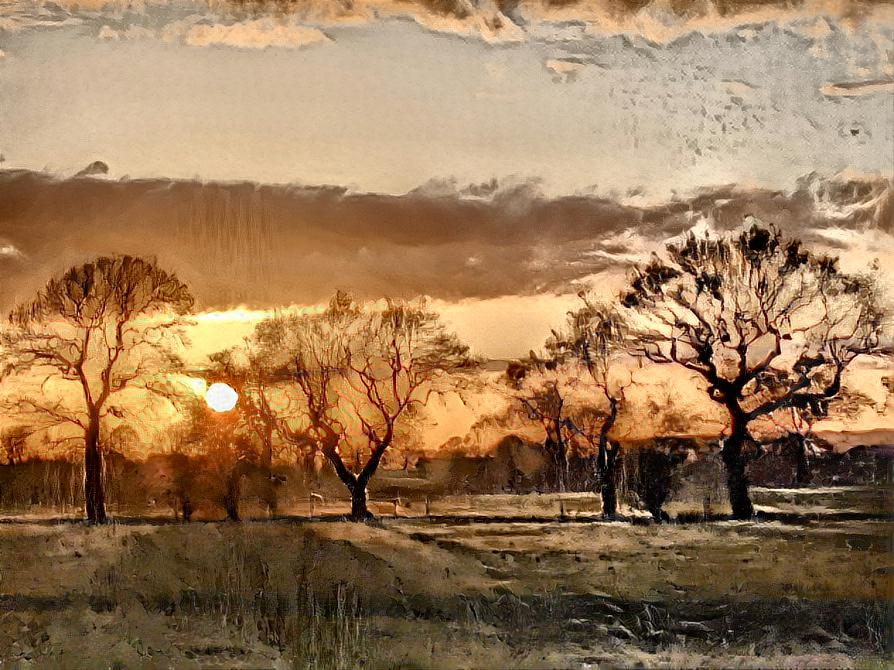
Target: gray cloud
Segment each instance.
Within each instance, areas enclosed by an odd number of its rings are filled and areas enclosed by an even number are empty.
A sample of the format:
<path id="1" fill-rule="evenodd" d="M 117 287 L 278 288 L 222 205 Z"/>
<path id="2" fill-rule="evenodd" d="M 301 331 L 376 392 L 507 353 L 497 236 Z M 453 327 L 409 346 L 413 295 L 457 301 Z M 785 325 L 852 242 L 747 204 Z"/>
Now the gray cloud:
<path id="1" fill-rule="evenodd" d="M 56 179 L 41 173 L 8 170 L 0 173 L 0 243 L 18 253 L 0 255 L 0 302 L 6 307 L 34 291 L 52 274 L 98 253 L 133 253 L 153 256 L 176 271 L 194 287 L 201 307 L 218 308 L 238 304 L 266 307 L 274 304 L 317 302 L 341 286 L 368 296 L 425 294 L 449 300 L 572 290 L 575 282 L 630 262 L 643 251 L 623 235 L 632 230 L 639 239 L 661 241 L 689 229 L 695 220 L 709 218 L 716 229 L 736 229 L 749 214 L 831 247 L 837 232 L 872 229 L 885 237 L 891 233 L 892 189 L 890 179 L 845 177 L 827 181 L 811 174 L 792 193 L 729 187 L 707 189 L 688 198 L 653 206 L 637 206 L 594 196 L 546 198 L 532 184 L 457 186 L 449 182 L 428 185 L 402 196 L 354 193 L 338 187 L 262 186 L 249 183 L 210 183 L 163 180 Z"/>

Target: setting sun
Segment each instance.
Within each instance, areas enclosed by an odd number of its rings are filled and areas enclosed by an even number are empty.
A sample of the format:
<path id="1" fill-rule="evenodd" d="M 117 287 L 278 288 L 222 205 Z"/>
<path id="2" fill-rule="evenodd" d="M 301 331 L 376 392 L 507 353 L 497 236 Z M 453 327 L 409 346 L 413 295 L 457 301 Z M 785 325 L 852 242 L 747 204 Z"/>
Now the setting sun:
<path id="1" fill-rule="evenodd" d="M 230 385 L 223 383 L 215 383 L 210 386 L 205 394 L 205 398 L 206 402 L 211 409 L 217 412 L 226 412 L 232 410 L 236 405 L 238 398 L 238 394 Z"/>

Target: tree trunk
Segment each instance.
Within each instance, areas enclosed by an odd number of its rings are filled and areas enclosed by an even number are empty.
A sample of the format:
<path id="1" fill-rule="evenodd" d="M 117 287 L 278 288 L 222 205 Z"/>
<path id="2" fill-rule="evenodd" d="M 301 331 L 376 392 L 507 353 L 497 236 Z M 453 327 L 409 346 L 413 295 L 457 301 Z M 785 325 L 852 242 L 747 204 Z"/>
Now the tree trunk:
<path id="1" fill-rule="evenodd" d="M 353 521 L 366 521 L 374 518 L 372 514 L 368 511 L 367 504 L 367 494 L 366 487 L 359 484 L 355 484 L 351 492 L 352 496 L 352 504 L 350 518 Z"/>
<path id="2" fill-rule="evenodd" d="M 556 451 L 555 458 L 557 477 L 557 487 L 559 493 L 565 493 L 568 489 L 569 480 L 567 446 L 562 435 L 562 428 L 560 424 L 557 429 Z"/>
<path id="3" fill-rule="evenodd" d="M 548 456 L 549 460 L 549 467 L 551 471 L 547 485 L 553 492 L 564 493 L 567 489 L 568 478 L 567 457 L 564 443 L 561 438 L 555 439 L 549 434 L 544 442 L 544 449 Z"/>
<path id="4" fill-rule="evenodd" d="M 602 481 L 601 486 L 602 508 L 603 516 L 609 518 L 614 518 L 617 513 L 617 500 L 616 487 L 613 474 L 610 476 L 605 476 Z"/>
<path id="5" fill-rule="evenodd" d="M 189 495 L 185 495 L 182 502 L 182 514 L 184 522 L 188 523 L 191 521 L 192 511 L 192 507 Z"/>
<path id="6" fill-rule="evenodd" d="M 649 506 L 648 510 L 652 517 L 655 522 L 659 524 L 664 523 L 670 523 L 670 518 L 667 512 L 664 511 L 662 506 L 652 504 L 654 505 Z"/>
<path id="7" fill-rule="evenodd" d="M 241 490 L 241 482 L 243 471 L 241 464 L 237 463 L 227 479 L 225 495 L 224 500 L 227 518 L 232 521 L 239 521 L 239 501 Z"/>
<path id="8" fill-rule="evenodd" d="M 744 423 L 735 416 L 733 416 L 731 436 L 724 441 L 721 453 L 727 472 L 727 482 L 730 502 L 734 519 L 749 520 L 754 514 L 754 510 L 749 493 L 749 485 L 746 472 L 746 465 L 743 450 L 747 435 Z"/>
<path id="9" fill-rule="evenodd" d="M 794 484 L 801 486 L 808 484 L 810 480 L 811 474 L 807 454 L 807 443 L 806 438 L 802 435 L 798 435 L 793 438 L 792 445 L 794 452 L 795 463 L 796 467 Z"/>
<path id="10" fill-rule="evenodd" d="M 274 476 L 272 467 L 273 437 L 273 428 L 268 426 L 264 438 L 264 444 L 261 462 L 265 478 L 264 491 L 264 501 L 268 508 L 268 516 L 275 516 L 278 507 L 277 482 Z"/>
<path id="11" fill-rule="evenodd" d="M 329 448 L 324 448 L 323 453 L 332 465 L 341 481 L 351 493 L 352 502 L 351 513 L 348 518 L 353 521 L 367 521 L 374 518 L 367 508 L 367 487 L 370 480 L 375 473 L 385 451 L 390 444 L 391 432 L 389 431 L 388 438 L 375 446 L 369 459 L 358 476 L 347 468 L 333 445 Z"/>
<path id="12" fill-rule="evenodd" d="M 601 475 L 601 491 L 603 516 L 609 518 L 614 518 L 617 513 L 616 465 L 618 453 L 621 447 L 617 443 L 613 445 L 611 450 L 606 452 Z"/>
<path id="13" fill-rule="evenodd" d="M 610 395 L 606 392 L 610 406 L 609 414 L 600 429 L 599 444 L 599 449 L 597 457 L 597 463 L 600 477 L 603 517 L 613 518 L 617 513 L 616 468 L 617 458 L 620 451 L 620 444 L 609 439 L 609 435 L 617 419 L 620 399 Z"/>
<path id="14" fill-rule="evenodd" d="M 87 518 L 90 523 L 102 524 L 107 521 L 105 506 L 105 498 L 102 477 L 103 461 L 99 441 L 99 422 L 91 420 L 85 433 L 85 477 L 84 482 Z"/>

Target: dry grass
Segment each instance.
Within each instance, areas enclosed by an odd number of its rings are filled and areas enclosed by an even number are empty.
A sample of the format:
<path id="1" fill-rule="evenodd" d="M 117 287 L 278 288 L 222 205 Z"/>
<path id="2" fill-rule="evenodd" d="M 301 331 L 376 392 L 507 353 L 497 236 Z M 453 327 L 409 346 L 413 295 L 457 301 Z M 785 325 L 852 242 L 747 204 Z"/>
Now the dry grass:
<path id="1" fill-rule="evenodd" d="M 267 523 L 109 526 L 0 524 L 0 659 L 19 667 L 262 667 L 266 668 L 431 667 L 592 667 L 596 665 L 664 667 L 882 667 L 888 659 L 892 592 L 891 525 L 882 522 L 724 523 L 660 526 L 576 523 L 444 523 L 403 519 L 374 524 L 271 522 Z"/>

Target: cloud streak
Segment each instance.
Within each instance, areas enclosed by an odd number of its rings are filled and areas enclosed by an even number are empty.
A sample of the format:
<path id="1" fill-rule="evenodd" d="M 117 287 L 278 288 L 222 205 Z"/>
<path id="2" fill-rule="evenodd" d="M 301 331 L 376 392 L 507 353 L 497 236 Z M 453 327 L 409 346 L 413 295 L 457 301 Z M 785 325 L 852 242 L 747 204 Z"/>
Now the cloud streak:
<path id="1" fill-rule="evenodd" d="M 201 23 L 191 26 L 186 32 L 183 38 L 184 43 L 189 46 L 205 47 L 210 46 L 222 46 L 249 49 L 262 49 L 272 47 L 294 49 L 327 42 L 329 38 L 319 29 L 301 25 L 289 20 L 276 20 L 271 17 L 228 24 L 209 24 Z"/>
<path id="2" fill-rule="evenodd" d="M 869 80 L 867 81 L 855 81 L 835 83 L 829 83 L 820 88 L 820 92 L 824 95 L 830 97 L 845 97 L 849 98 L 875 94 L 894 93 L 894 80 Z"/>

